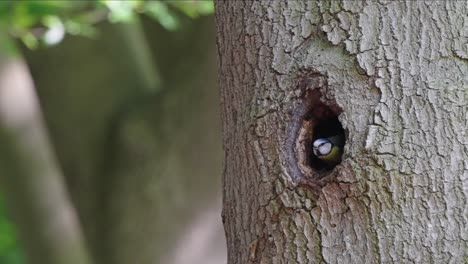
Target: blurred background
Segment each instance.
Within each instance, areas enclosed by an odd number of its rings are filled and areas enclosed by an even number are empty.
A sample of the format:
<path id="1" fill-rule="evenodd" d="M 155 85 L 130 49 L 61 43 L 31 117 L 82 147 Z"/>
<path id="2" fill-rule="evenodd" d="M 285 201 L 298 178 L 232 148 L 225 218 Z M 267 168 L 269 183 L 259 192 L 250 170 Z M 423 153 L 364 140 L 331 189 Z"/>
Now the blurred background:
<path id="1" fill-rule="evenodd" d="M 197 264 L 226 263 L 226 252 L 221 217 L 221 175 L 222 155 L 216 65 L 216 43 L 212 1 L 202 0 L 175 1 L 115 0 L 0 0 L 0 264 L 44 263 L 108 263 L 117 264 L 138 263 Z"/>

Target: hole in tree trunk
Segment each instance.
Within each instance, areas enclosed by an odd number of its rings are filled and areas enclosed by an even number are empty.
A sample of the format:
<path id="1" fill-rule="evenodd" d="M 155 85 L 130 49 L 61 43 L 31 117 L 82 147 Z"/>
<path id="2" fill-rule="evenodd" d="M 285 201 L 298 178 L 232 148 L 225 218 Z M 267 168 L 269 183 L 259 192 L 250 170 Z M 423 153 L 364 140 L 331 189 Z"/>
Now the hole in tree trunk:
<path id="1" fill-rule="evenodd" d="M 309 153 L 309 166 L 317 170 L 330 170 L 332 169 L 341 162 L 342 151 L 344 146 L 345 140 L 345 136 L 343 127 L 339 121 L 338 116 L 334 116 L 327 119 L 321 120 L 313 127 L 313 135 L 312 139 L 310 143 L 311 145 L 312 153 Z M 333 151 L 327 155 L 320 155 L 320 148 L 326 148 L 330 142 Z M 316 145 L 315 150 L 314 150 L 314 144 Z"/>
<path id="2" fill-rule="evenodd" d="M 338 118 L 339 114 L 343 111 L 333 102 L 328 104 L 321 101 L 321 93 L 315 89 L 308 92 L 305 99 L 307 102 L 307 110 L 302 120 L 302 123 L 296 143 L 296 152 L 298 156 L 298 165 L 302 172 L 307 176 L 314 178 L 321 178 L 333 170 L 341 161 L 346 138 L 345 137 L 345 131 Z"/>

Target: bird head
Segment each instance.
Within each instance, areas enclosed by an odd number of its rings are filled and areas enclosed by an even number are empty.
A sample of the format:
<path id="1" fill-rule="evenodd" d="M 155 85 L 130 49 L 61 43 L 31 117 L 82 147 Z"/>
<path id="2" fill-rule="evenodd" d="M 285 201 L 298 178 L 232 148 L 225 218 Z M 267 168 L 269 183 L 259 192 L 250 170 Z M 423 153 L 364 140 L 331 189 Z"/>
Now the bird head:
<path id="1" fill-rule="evenodd" d="M 313 153 L 318 157 L 328 155 L 332 150 L 333 145 L 331 141 L 325 138 L 318 138 L 320 139 L 316 139 L 313 143 Z"/>

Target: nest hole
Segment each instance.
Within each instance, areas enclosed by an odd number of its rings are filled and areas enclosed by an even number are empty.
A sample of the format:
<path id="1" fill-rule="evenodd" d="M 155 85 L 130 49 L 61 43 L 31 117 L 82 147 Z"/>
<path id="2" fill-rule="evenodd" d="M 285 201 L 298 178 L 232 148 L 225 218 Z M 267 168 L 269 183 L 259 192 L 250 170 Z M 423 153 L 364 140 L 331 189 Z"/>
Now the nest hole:
<path id="1" fill-rule="evenodd" d="M 317 92 L 309 95 L 309 108 L 303 119 L 296 146 L 299 156 L 298 158 L 299 166 L 304 174 L 312 178 L 321 177 L 334 169 L 337 165 L 341 163 L 343 153 L 341 152 L 339 157 L 339 161 L 335 162 L 325 161 L 314 154 L 313 149 L 313 142 L 320 138 L 327 138 L 327 139 L 338 136 L 342 136 L 342 143 L 340 147 L 342 151 L 346 142 L 346 135 L 345 130 L 338 118 L 342 111 L 335 103 L 329 104 L 320 101 L 321 94 Z"/>
<path id="2" fill-rule="evenodd" d="M 343 137 L 345 141 L 345 132 L 337 116 L 332 116 L 326 119 L 320 119 L 315 126 L 312 133 L 313 135 L 311 139 L 307 144 L 309 147 L 308 156 L 309 158 L 308 165 L 312 168 L 318 171 L 328 170 L 332 170 L 336 166 L 341 163 L 342 153 L 340 155 L 340 161 L 337 163 L 329 164 L 318 158 L 313 152 L 313 142 L 320 138 L 326 138 L 333 137 L 339 135 Z M 339 148 L 343 149 L 345 142 L 344 144 Z"/>

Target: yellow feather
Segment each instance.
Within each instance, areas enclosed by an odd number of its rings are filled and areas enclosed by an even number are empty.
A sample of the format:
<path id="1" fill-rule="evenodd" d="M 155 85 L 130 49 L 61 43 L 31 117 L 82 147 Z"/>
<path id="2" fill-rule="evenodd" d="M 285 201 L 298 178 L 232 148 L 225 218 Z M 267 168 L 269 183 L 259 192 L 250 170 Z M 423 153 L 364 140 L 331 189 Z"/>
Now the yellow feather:
<path id="1" fill-rule="evenodd" d="M 340 148 L 336 146 L 333 146 L 329 154 L 318 157 L 325 162 L 331 164 L 336 164 L 340 162 L 341 160 L 341 156 L 342 152 Z"/>

